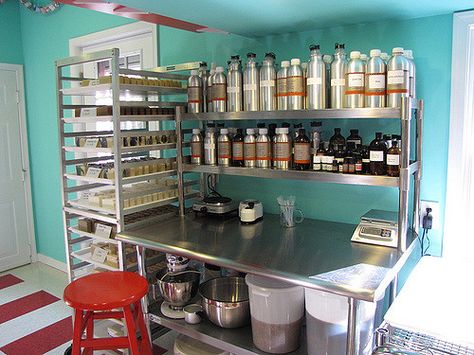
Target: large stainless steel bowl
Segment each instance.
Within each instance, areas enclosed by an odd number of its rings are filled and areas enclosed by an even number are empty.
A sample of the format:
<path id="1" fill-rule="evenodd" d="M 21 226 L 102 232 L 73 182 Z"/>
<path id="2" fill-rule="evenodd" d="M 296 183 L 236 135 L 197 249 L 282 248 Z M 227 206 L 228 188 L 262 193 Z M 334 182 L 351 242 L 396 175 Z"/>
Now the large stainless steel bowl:
<path id="1" fill-rule="evenodd" d="M 237 328 L 249 324 L 250 318 L 250 314 L 248 288 L 243 277 L 220 277 L 211 279 L 200 285 L 199 292 L 202 298 L 202 303 L 203 309 L 210 321 L 219 326 L 225 328 Z"/>
<path id="2" fill-rule="evenodd" d="M 173 309 L 181 309 L 190 302 L 192 298 L 196 296 L 198 290 L 200 278 L 200 272 L 193 270 L 188 270 L 177 272 L 169 272 L 167 268 L 157 273 L 157 283 L 161 294 L 165 301 L 167 301 Z"/>

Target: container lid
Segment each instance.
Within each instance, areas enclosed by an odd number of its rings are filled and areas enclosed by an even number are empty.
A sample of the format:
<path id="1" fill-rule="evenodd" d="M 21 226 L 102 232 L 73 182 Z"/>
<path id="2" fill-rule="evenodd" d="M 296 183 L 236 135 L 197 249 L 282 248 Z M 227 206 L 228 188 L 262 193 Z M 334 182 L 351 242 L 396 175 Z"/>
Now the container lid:
<path id="1" fill-rule="evenodd" d="M 223 135 L 225 135 L 229 133 L 228 129 L 224 128 L 222 128 L 221 130 L 220 128 L 220 133 Z"/>
<path id="2" fill-rule="evenodd" d="M 360 58 L 361 54 L 360 51 L 351 51 L 350 53 L 350 57 L 351 59 L 355 59 Z"/>
<path id="3" fill-rule="evenodd" d="M 332 60 L 332 55 L 326 54 L 327 55 L 323 55 L 323 61 L 326 63 L 330 63 Z"/>
<path id="4" fill-rule="evenodd" d="M 198 74 L 198 70 L 191 70 L 191 76 L 197 76 Z"/>
<path id="5" fill-rule="evenodd" d="M 281 134 L 282 132 L 281 131 L 281 127 L 280 129 L 279 127 L 275 129 L 275 134 Z"/>
<path id="6" fill-rule="evenodd" d="M 247 274 L 245 278 L 247 285 L 251 287 L 258 287 L 263 289 L 267 289 L 276 290 L 286 291 L 290 289 L 301 288 L 301 286 L 296 285 L 281 281 L 255 275 Z"/>
<path id="7" fill-rule="evenodd" d="M 248 53 L 247 54 L 247 58 L 255 58 L 256 56 L 256 54 L 251 52 L 250 52 Z"/>
<path id="8" fill-rule="evenodd" d="M 282 61 L 281 63 L 281 67 L 286 68 L 284 67 L 289 67 L 290 65 L 290 61 Z"/>
<path id="9" fill-rule="evenodd" d="M 413 59 L 413 54 L 412 50 L 408 49 L 405 49 L 404 52 L 404 56 L 409 59 Z"/>
<path id="10" fill-rule="evenodd" d="M 246 131 L 247 135 L 253 135 L 255 134 L 255 130 L 252 128 L 247 128 Z"/>
<path id="11" fill-rule="evenodd" d="M 231 59 L 239 60 L 240 58 L 240 56 L 238 55 L 233 55 L 232 54 Z"/>
<path id="12" fill-rule="evenodd" d="M 224 72 L 224 68 L 219 66 L 220 67 L 216 67 L 216 73 L 219 73 Z"/>
<path id="13" fill-rule="evenodd" d="M 289 132 L 289 128 L 287 127 L 282 127 L 280 130 L 280 134 L 288 134 Z"/>
<path id="14" fill-rule="evenodd" d="M 305 69 L 308 67 L 308 62 L 302 62 L 301 65 L 302 68 Z"/>
<path id="15" fill-rule="evenodd" d="M 276 59 L 276 55 L 272 52 L 267 53 L 265 54 L 265 58 L 270 57 L 274 59 Z"/>
<path id="16" fill-rule="evenodd" d="M 371 50 L 370 51 L 370 57 L 376 57 L 381 55 L 381 50 L 379 49 L 373 49 Z"/>
<path id="17" fill-rule="evenodd" d="M 198 128 L 194 128 L 193 130 L 192 128 L 192 133 L 195 134 L 200 134 L 201 132 L 202 131 Z"/>
<path id="18" fill-rule="evenodd" d="M 311 127 L 320 127 L 322 126 L 322 122 L 320 121 L 314 121 L 310 123 Z"/>
<path id="19" fill-rule="evenodd" d="M 298 58 L 292 58 L 290 64 L 293 65 L 300 65 L 300 59 Z"/>
<path id="20" fill-rule="evenodd" d="M 215 355 L 213 354 L 220 355 L 229 354 L 222 350 L 213 347 L 197 340 L 181 334 L 176 337 L 174 345 L 174 354 L 179 355 L 199 355 L 204 354 Z"/>
<path id="21" fill-rule="evenodd" d="M 364 61 L 368 60 L 367 59 L 367 54 L 363 53 L 360 54 L 360 59 Z"/>
<path id="22" fill-rule="evenodd" d="M 335 43 L 335 49 L 343 49 L 345 48 L 345 44 L 341 43 Z"/>
<path id="23" fill-rule="evenodd" d="M 394 47 L 392 50 L 392 54 L 402 54 L 403 56 L 404 52 L 404 49 L 401 47 Z"/>
<path id="24" fill-rule="evenodd" d="M 258 133 L 261 135 L 266 135 L 268 133 L 268 129 L 266 128 L 259 128 Z"/>
<path id="25" fill-rule="evenodd" d="M 320 49 L 320 45 L 318 44 L 312 44 L 309 46 L 309 50 L 311 51 L 315 50 L 319 50 Z"/>

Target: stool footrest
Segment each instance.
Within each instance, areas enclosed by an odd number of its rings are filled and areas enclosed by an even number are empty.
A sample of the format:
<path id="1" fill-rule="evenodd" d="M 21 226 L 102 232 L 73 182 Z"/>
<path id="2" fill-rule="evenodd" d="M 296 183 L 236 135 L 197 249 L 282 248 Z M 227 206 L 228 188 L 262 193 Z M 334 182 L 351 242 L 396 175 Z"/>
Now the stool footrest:
<path id="1" fill-rule="evenodd" d="M 85 339 L 81 340 L 81 346 L 84 347 L 90 348 L 94 350 L 106 350 L 122 348 L 129 348 L 129 341 L 127 337 L 117 337 L 115 338 L 105 338 Z"/>
<path id="2" fill-rule="evenodd" d="M 120 319 L 124 318 L 123 312 L 121 311 L 107 311 L 105 312 L 94 312 L 93 315 L 93 319 L 112 319 L 110 318 L 116 319 Z"/>

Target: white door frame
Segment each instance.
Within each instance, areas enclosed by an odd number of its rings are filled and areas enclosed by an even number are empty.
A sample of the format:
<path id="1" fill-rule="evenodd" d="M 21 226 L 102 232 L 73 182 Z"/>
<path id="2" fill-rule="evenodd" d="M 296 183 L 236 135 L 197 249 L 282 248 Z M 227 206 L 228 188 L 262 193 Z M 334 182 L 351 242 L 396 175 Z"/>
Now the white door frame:
<path id="1" fill-rule="evenodd" d="M 28 143 L 27 125 L 26 118 L 25 97 L 23 65 L 0 63 L 0 70 L 14 71 L 16 73 L 18 96 L 18 109 L 19 117 L 21 152 L 24 181 L 25 200 L 27 224 L 28 236 L 28 241 L 30 246 L 31 262 L 36 262 L 38 259 L 36 245 L 34 222 L 32 198 L 31 186 L 30 169 Z"/>
<path id="2" fill-rule="evenodd" d="M 470 231 L 469 225 L 474 216 L 474 210 L 469 210 L 469 206 L 474 204 L 474 196 L 468 196 L 474 193 L 474 186 L 470 186 L 471 176 L 474 172 L 474 159 L 472 155 L 474 148 L 474 10 L 453 14 L 453 34 L 452 57 L 450 127 L 445 219 L 443 250 L 443 256 L 456 258 L 461 257 L 467 257 L 469 252 L 472 256 L 472 251 L 469 246 L 474 246 L 474 237 Z M 463 255 L 462 249 L 469 251 Z"/>

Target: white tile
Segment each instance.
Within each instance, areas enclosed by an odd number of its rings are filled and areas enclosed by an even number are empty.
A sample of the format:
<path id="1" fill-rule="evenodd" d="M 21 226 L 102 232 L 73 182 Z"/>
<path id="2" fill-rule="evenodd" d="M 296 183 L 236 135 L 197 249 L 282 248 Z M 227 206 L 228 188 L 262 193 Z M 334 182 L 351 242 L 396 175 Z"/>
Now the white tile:
<path id="1" fill-rule="evenodd" d="M 69 341 L 49 351 L 42 355 L 60 355 L 64 354 L 64 351 L 71 345 L 71 341 Z"/>
<path id="2" fill-rule="evenodd" d="M 2 305 L 15 300 L 29 295 L 36 292 L 40 291 L 41 289 L 29 283 L 23 282 L 0 290 L 0 305 Z"/>

